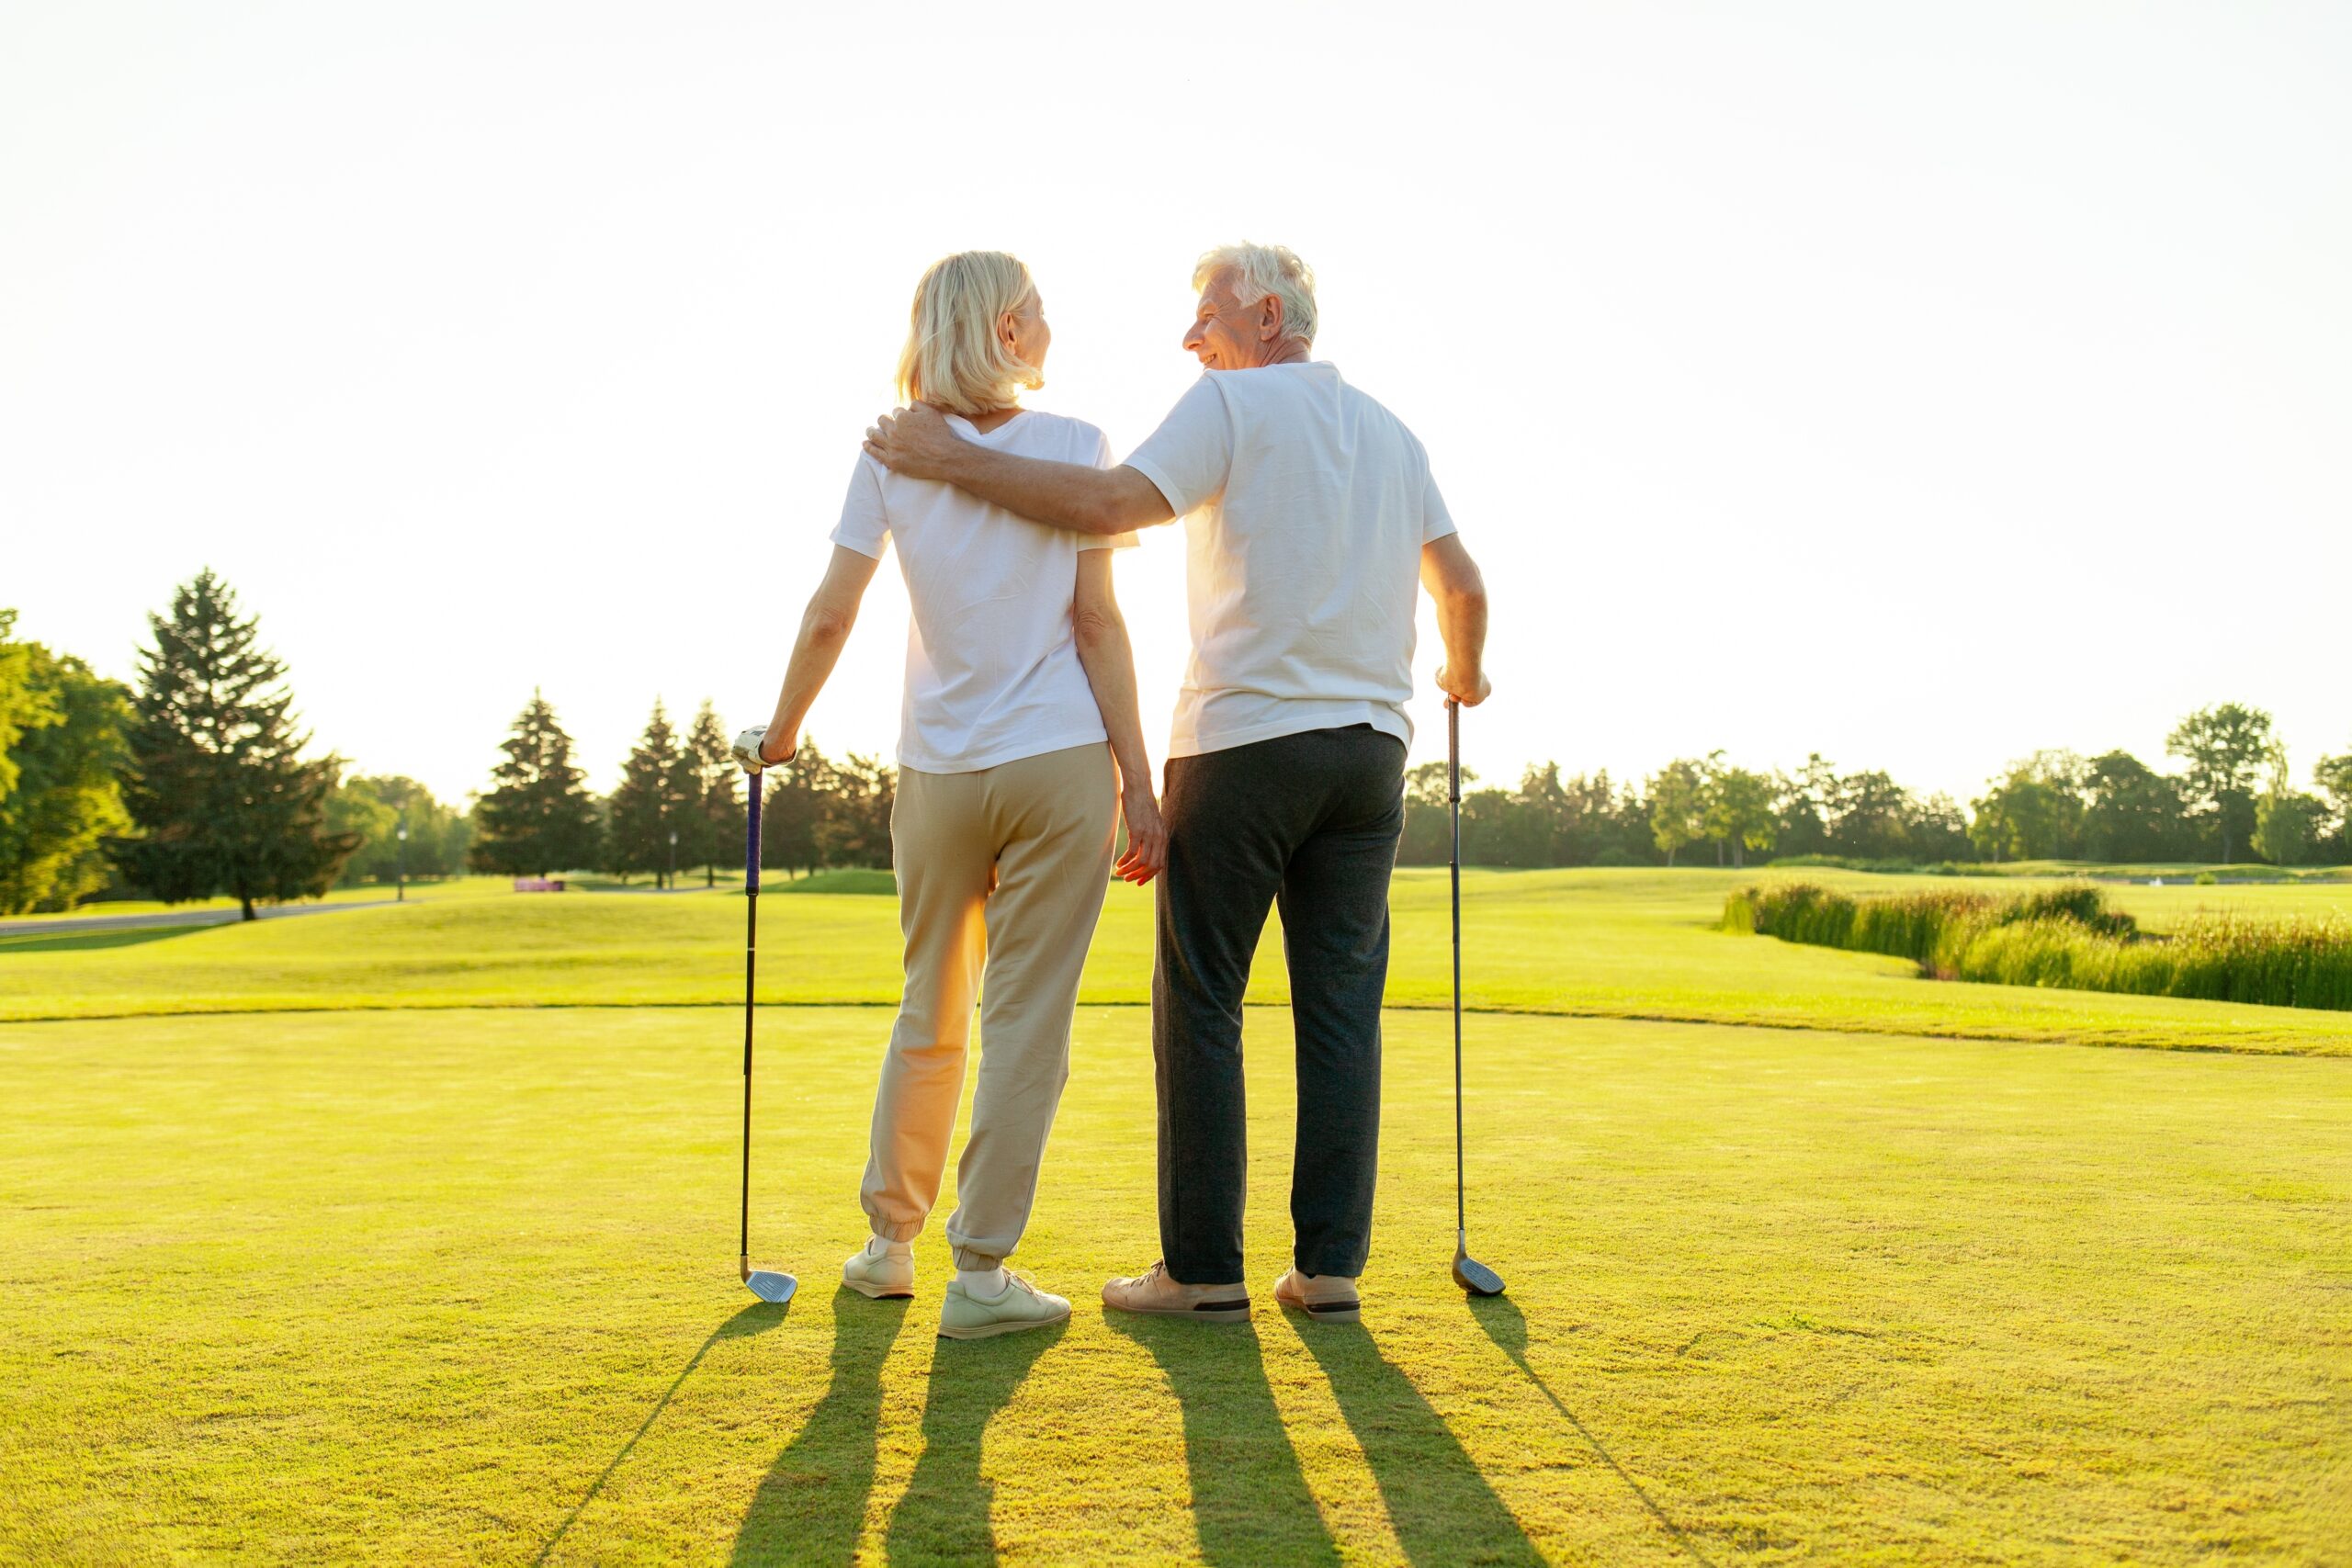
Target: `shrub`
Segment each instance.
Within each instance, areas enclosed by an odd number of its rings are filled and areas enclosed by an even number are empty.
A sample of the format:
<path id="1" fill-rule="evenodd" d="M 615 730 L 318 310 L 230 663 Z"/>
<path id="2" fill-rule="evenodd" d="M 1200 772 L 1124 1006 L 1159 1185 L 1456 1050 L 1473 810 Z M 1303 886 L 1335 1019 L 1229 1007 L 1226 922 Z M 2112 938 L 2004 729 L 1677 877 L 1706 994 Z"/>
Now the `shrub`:
<path id="1" fill-rule="evenodd" d="M 2075 884 L 1999 899 L 1984 895 L 1942 889 L 1858 898 L 1804 883 L 1746 888 L 1726 900 L 1723 929 L 1801 942 L 1905 957 L 1933 978 L 2167 996 L 2352 1011 L 2352 922 L 2334 919 L 2263 921 L 2238 916 L 2207 916 L 2172 938 L 2143 937 L 2129 914 L 2109 908 L 2098 888 Z"/>

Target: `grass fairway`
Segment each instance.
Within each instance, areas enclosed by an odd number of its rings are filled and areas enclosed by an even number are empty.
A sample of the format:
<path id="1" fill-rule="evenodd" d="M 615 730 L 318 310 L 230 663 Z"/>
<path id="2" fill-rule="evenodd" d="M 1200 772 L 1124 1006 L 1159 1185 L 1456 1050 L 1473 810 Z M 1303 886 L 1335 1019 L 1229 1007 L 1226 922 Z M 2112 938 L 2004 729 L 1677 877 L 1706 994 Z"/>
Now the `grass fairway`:
<path id="1" fill-rule="evenodd" d="M 2176 999 L 1922 982 L 1903 960 L 1804 948 L 1717 931 L 1725 894 L 1768 873 L 1688 871 L 1471 872 L 1464 881 L 1468 998 L 1473 1008 L 1539 1014 L 1753 1024 L 1841 1031 L 2328 1055 L 2352 1055 L 2352 1015 Z M 734 893 L 512 895 L 463 888 L 455 896 L 310 919 L 165 932 L 104 933 L 0 945 L 0 1021 L 310 1009 L 722 1004 L 740 997 L 742 904 Z M 801 1004 L 894 1003 L 899 976 L 896 900 L 875 894 L 772 898 L 765 907 L 762 998 Z M 1448 997 L 1447 887 L 1443 870 L 1398 873 L 1390 1004 L 1442 1008 Z M 2118 901 L 2158 930 L 2209 907 L 2281 915 L 2352 911 L 2352 884 L 2275 887 L 2118 889 Z M 1081 999 L 1099 1004 L 1148 1002 L 1151 936 L 1148 896 L 1115 886 L 1091 956 Z M 1288 1001 L 1277 926 L 1271 923 L 1250 997 L 1268 1006 Z M 1930 881 L 1811 870 L 1782 874 L 1878 892 Z"/>
<path id="2" fill-rule="evenodd" d="M 47 1562 L 1453 1562 L 2343 1561 L 2352 1510 L 2352 1065 L 2339 1060 L 2074 1047 L 1544 1017 L 1473 1019 L 1475 1239 L 1512 1291 L 1475 1305 L 1451 1289 L 1449 1047 L 1442 1012 L 1392 1013 L 1381 1219 L 1362 1329 L 1292 1323 L 1264 1295 L 1285 1253 L 1286 1015 L 1254 1011 L 1251 1327 L 1108 1322 L 1092 1291 L 1155 1256 L 1147 1014 L 1089 1008 L 1023 1265 L 1079 1303 L 1066 1331 L 958 1346 L 930 1333 L 946 1259 L 934 1226 L 911 1306 L 836 1294 L 833 1269 L 863 1233 L 854 1196 L 883 1010 L 776 1009 L 763 1015 L 753 1260 L 802 1274 L 787 1309 L 754 1304 L 733 1279 L 738 1017 L 724 1008 L 180 1017 L 0 1026 L 0 1556 Z"/>
<path id="3" fill-rule="evenodd" d="M 1756 873 L 1473 873 L 1468 884 L 1473 1238 L 1511 1292 L 1468 1303 L 1450 1286 L 1452 1153 L 1443 873 L 1399 874 L 1380 1217 L 1362 1328 L 1290 1322 L 1266 1288 L 1285 1259 L 1290 1092 L 1279 931 L 1270 931 L 1253 998 L 1251 1327 L 1109 1320 L 1095 1291 L 1155 1257 L 1147 903 L 1118 888 L 1091 956 L 1072 1080 L 1020 1264 L 1079 1308 L 1059 1333 L 954 1345 L 931 1333 L 947 1259 L 934 1225 L 911 1306 L 837 1294 L 837 1263 L 864 1235 L 855 1196 L 876 1061 L 897 991 L 895 901 L 872 893 L 775 898 L 763 912 L 762 987 L 763 1010 L 752 1256 L 804 1280 L 787 1309 L 757 1305 L 734 1280 L 741 899 L 428 889 L 409 906 L 207 930 L 31 938 L 0 949 L 0 1561 L 47 1562 L 1400 1562 L 2347 1561 L 2352 1517 L 2352 1019 L 2343 1014 L 1924 982 L 1901 962 L 1716 931 L 1723 896 Z M 2256 915 L 2339 908 L 2352 889 L 2124 888 L 2120 899 L 2156 927 L 2222 902 Z M 1804 872 L 1875 889 L 1907 880 Z"/>

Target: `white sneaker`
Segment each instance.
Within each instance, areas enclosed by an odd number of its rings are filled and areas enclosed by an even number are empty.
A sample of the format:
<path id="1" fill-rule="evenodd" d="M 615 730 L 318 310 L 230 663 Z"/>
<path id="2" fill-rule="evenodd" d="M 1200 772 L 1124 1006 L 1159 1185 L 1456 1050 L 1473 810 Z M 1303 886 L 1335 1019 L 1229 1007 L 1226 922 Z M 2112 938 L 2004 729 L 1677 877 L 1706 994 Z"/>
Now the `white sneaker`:
<path id="1" fill-rule="evenodd" d="M 1070 1316 L 1070 1303 L 1066 1299 L 1039 1291 L 1019 1275 L 1008 1273 L 1004 1292 L 994 1298 L 980 1296 L 968 1290 L 961 1278 L 950 1281 L 945 1291 L 938 1333 L 941 1337 L 963 1340 L 981 1338 L 1062 1323 Z"/>
<path id="2" fill-rule="evenodd" d="M 877 1255 L 867 1247 L 863 1247 L 844 1262 L 842 1273 L 844 1286 L 871 1299 L 908 1299 L 913 1295 L 914 1267 L 910 1252 L 894 1255 L 887 1251 Z"/>

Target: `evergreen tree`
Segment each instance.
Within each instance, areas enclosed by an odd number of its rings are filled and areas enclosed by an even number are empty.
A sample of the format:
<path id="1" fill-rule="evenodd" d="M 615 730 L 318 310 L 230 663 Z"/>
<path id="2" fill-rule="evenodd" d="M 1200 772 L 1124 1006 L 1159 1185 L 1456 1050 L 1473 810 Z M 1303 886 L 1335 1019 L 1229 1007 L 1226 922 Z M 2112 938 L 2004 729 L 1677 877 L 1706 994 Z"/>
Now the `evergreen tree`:
<path id="1" fill-rule="evenodd" d="M 788 761 L 767 768 L 762 779 L 768 792 L 763 804 L 762 864 L 814 872 L 823 862 L 820 830 L 827 816 L 828 803 L 840 785 L 832 766 L 805 736 Z"/>
<path id="2" fill-rule="evenodd" d="M 823 799 L 824 810 L 818 827 L 819 850 L 828 865 L 889 869 L 892 864 L 890 821 L 894 802 L 897 769 L 876 759 L 849 753 L 842 763 L 831 769 L 835 786 Z"/>
<path id="3" fill-rule="evenodd" d="M 694 852 L 688 862 L 704 864 L 707 886 L 715 886 L 717 865 L 730 863 L 743 852 L 747 829 L 747 807 L 741 790 L 743 769 L 731 756 L 731 740 L 709 700 L 706 699 L 698 710 L 685 746 L 695 774 L 697 808 L 692 815 Z"/>
<path id="4" fill-rule="evenodd" d="M 0 789 L 0 914 L 65 909 L 106 884 L 111 873 L 102 841 L 130 828 L 116 775 L 127 757 L 126 734 L 133 719 L 129 691 L 118 683 L 98 676 L 78 659 L 57 655 L 40 644 L 0 645 L 0 661 L 16 666 L 18 694 L 13 702 L 16 739 L 0 750 L 15 787 Z M 5 636 L 6 612 L 0 612 L 0 636 Z"/>
<path id="5" fill-rule="evenodd" d="M 590 867 L 597 862 L 601 835 L 597 805 L 584 785 L 584 773 L 571 761 L 572 741 L 542 695 L 537 689 L 501 747 L 507 759 L 493 769 L 494 788 L 477 802 L 468 861 L 477 869 L 500 874 L 545 876 L 560 870 Z"/>
<path id="6" fill-rule="evenodd" d="M 659 885 L 677 849 L 685 849 L 690 811 L 698 806 L 700 786 L 691 754 L 681 747 L 662 704 L 657 699 L 646 729 L 624 764 L 622 780 L 609 800 L 606 865 L 616 873 L 652 872 Z M 679 833 L 679 844 L 673 848 L 669 835 Z"/>
<path id="7" fill-rule="evenodd" d="M 128 878 L 169 904 L 226 893 L 238 898 L 244 919 L 254 919 L 254 900 L 322 896 L 358 841 L 327 829 L 324 806 L 341 768 L 339 758 L 303 759 L 309 736 L 295 733 L 284 663 L 256 644 L 257 618 L 238 618 L 233 592 L 208 568 L 175 592 L 170 617 L 149 616 L 155 647 L 141 650 L 141 682 L 124 803 L 141 835 L 109 846 Z"/>

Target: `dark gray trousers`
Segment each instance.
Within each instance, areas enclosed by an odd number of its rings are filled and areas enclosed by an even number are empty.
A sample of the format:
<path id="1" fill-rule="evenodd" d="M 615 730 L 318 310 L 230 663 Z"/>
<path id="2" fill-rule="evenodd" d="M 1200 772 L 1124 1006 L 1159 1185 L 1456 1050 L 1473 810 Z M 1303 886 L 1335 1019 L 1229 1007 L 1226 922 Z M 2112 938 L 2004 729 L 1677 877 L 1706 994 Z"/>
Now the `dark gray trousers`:
<path id="1" fill-rule="evenodd" d="M 1170 761 L 1165 772 L 1169 862 L 1159 885 L 1153 1023 L 1159 1118 L 1159 1194 L 1163 1258 L 1171 1277 L 1189 1285 L 1241 1282 L 1247 1170 L 1241 1007 L 1253 955 L 1272 905 L 1281 908 L 1295 1027 L 1297 1107 L 1291 1201 L 1296 1267 L 1308 1274 L 1360 1275 L 1367 1255 L 1377 1159 L 1382 1005 L 1389 949 L 1388 889 L 1403 818 L 1404 744 L 1367 725 L 1307 732 Z"/>

